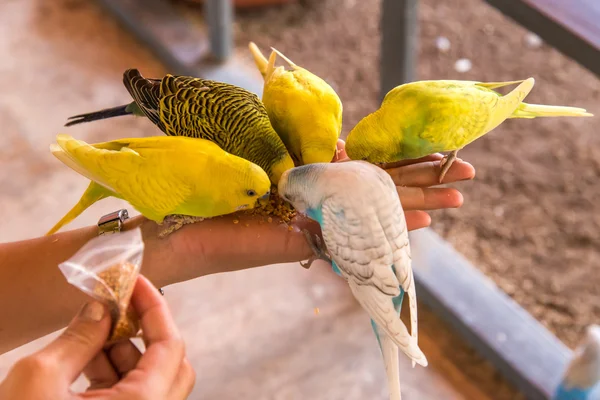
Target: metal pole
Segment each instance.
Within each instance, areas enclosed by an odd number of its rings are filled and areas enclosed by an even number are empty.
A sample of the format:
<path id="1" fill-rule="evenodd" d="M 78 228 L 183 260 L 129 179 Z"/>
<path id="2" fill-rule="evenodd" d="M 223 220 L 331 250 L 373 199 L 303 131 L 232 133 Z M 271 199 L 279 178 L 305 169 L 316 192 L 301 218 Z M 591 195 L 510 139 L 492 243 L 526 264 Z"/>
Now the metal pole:
<path id="1" fill-rule="evenodd" d="M 231 54 L 233 46 L 232 28 L 233 26 L 233 8 L 231 0 L 205 0 L 205 18 L 208 25 L 210 46 L 212 54 L 217 61 L 225 61 Z"/>
<path id="2" fill-rule="evenodd" d="M 381 44 L 380 93 L 381 100 L 389 90 L 403 83 L 414 81 L 416 77 L 417 48 L 418 40 L 418 0 L 382 0 L 381 11 Z"/>

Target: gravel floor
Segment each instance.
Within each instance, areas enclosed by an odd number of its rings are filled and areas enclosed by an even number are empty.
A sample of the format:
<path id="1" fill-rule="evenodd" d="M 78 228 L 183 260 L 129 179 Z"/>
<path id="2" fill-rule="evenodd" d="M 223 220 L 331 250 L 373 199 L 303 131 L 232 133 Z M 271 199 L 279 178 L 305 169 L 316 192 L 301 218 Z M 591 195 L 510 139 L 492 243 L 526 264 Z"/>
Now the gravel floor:
<path id="1" fill-rule="evenodd" d="M 600 174 L 600 138 L 595 131 L 596 119 L 549 118 L 545 119 L 507 121 L 490 134 L 461 151 L 460 157 L 472 163 L 477 169 L 476 180 L 459 186 L 465 195 L 465 204 L 461 209 L 434 213 L 433 227 L 531 313 L 571 346 L 575 345 L 587 324 L 600 320 L 600 276 L 596 271 L 600 249 L 596 240 L 600 225 L 600 187 L 596 183 Z M 527 102 L 579 106 L 599 114 L 600 82 L 595 76 L 547 45 L 533 46 L 527 40 L 528 32 L 480 0 L 422 0 L 420 7 L 420 52 L 418 79 L 462 79 L 487 81 L 516 80 L 532 76 L 536 78 L 536 85 Z M 313 0 L 255 11 L 238 12 L 236 38 L 239 51 L 245 51 L 248 40 L 254 40 L 263 50 L 273 45 L 296 62 L 324 78 L 337 90 L 344 104 L 344 135 L 364 116 L 378 107 L 379 23 L 379 0 Z M 473 68 L 464 74 L 455 71 L 455 62 L 462 58 L 470 59 Z M 440 36 L 448 38 L 451 45 L 447 52 L 438 51 L 435 40 Z"/>

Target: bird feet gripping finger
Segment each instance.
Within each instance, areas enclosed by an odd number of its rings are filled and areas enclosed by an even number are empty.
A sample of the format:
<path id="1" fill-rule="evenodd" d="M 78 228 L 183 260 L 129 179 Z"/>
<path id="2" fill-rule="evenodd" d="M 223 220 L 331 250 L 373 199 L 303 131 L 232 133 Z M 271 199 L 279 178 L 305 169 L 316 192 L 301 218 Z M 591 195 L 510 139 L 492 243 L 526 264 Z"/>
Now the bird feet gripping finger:
<path id="1" fill-rule="evenodd" d="M 453 163 L 457 158 L 457 156 L 458 150 L 454 150 L 456 151 L 453 151 L 448 155 L 443 158 L 440 162 L 440 166 L 441 170 L 439 177 L 439 183 L 442 183 L 443 179 Z"/>
<path id="2" fill-rule="evenodd" d="M 184 226 L 182 225 L 190 224 L 204 220 L 204 218 L 200 217 L 187 216 L 183 215 L 170 215 L 165 217 L 161 225 L 164 225 L 166 222 L 167 227 L 158 234 L 158 237 L 162 239 Z"/>
<path id="3" fill-rule="evenodd" d="M 310 257 L 306 263 L 300 261 L 300 265 L 306 269 L 310 268 L 310 267 L 315 260 L 320 259 L 324 260 L 331 264 L 332 262 L 331 258 L 328 254 L 325 246 L 322 240 L 318 235 L 314 234 L 304 228 L 302 231 L 306 239 L 314 254 Z"/>

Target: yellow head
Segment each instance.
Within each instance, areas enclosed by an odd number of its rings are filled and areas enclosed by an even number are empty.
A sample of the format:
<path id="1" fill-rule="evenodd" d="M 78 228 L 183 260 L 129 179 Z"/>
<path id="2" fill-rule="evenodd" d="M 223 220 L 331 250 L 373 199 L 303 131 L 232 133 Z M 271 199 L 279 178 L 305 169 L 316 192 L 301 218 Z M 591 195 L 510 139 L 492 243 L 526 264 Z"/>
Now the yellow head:
<path id="1" fill-rule="evenodd" d="M 229 153 L 222 149 L 215 143 L 205 139 L 181 137 L 170 137 L 164 136 L 160 148 L 172 147 L 174 152 L 165 155 L 163 169 L 187 183 L 188 191 L 179 194 L 185 204 L 174 213 L 186 215 L 210 217 L 229 214 L 240 210 L 251 209 L 255 207 L 259 199 L 268 197 L 270 193 L 271 183 L 267 173 L 258 165 L 244 158 Z"/>
<path id="2" fill-rule="evenodd" d="M 221 184 L 220 196 L 222 201 L 226 203 L 226 207 L 233 211 L 254 208 L 259 200 L 267 198 L 270 194 L 271 182 L 266 172 L 257 165 L 240 157 L 229 155 L 227 162 L 215 166 L 215 177 Z"/>

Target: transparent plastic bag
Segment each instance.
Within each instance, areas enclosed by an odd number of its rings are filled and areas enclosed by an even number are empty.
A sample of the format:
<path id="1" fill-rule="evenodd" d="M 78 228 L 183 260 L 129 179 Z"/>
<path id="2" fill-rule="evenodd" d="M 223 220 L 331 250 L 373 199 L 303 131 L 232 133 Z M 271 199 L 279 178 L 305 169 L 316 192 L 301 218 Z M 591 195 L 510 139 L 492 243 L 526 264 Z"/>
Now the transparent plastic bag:
<path id="1" fill-rule="evenodd" d="M 144 246 L 141 229 L 136 229 L 120 233 L 99 236 L 89 241 L 73 256 L 68 260 L 60 264 L 59 268 L 69 283 L 81 290 L 108 307 L 111 317 L 111 328 L 107 345 L 111 344 L 120 340 L 135 337 L 138 333 L 140 328 L 139 319 L 134 310 L 129 304 L 134 287 L 141 268 Z"/>

